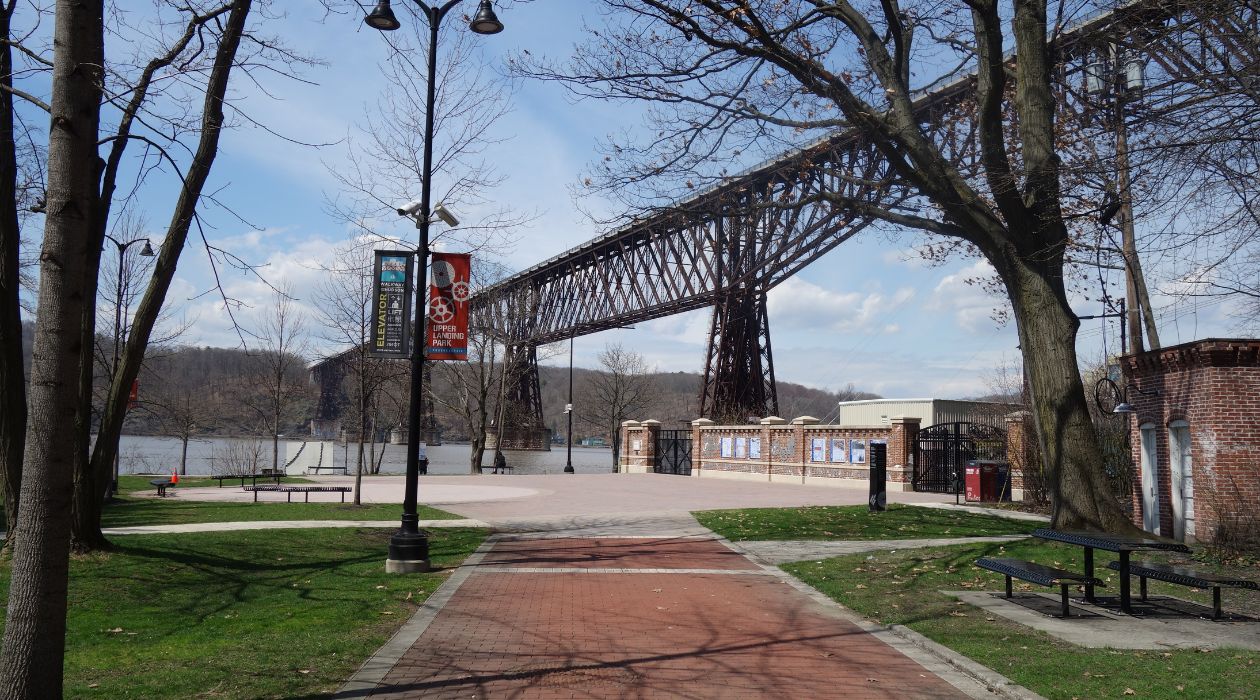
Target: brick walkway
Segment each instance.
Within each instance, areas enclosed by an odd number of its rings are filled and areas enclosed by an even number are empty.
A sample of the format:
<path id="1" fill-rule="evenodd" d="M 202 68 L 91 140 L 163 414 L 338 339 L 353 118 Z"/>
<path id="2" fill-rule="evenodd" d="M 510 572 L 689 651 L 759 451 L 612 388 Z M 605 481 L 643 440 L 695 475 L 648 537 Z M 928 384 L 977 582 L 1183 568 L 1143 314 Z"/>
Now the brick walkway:
<path id="1" fill-rule="evenodd" d="M 430 620 L 417 640 L 396 661 L 373 690 L 341 697 L 404 698 L 656 698 L 959 698 L 968 696 L 926 668 L 716 540 L 705 538 L 621 538 L 498 539 L 486 552 L 471 559 L 455 591 Z"/>

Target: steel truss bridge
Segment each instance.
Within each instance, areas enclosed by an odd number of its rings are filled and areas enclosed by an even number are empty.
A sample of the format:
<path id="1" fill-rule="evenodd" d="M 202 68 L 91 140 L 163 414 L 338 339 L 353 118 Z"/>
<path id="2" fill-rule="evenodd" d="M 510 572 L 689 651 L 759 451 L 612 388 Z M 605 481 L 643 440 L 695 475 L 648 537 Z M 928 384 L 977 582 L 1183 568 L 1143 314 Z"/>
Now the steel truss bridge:
<path id="1" fill-rule="evenodd" d="M 873 223 L 823 199 L 823 192 L 882 206 L 912 201 L 913 195 L 891 172 L 882 156 L 858 129 L 843 131 L 757 167 L 664 210 L 659 210 L 480 291 L 471 302 L 479 323 L 508 341 L 510 359 L 519 364 L 506 395 L 542 426 L 535 348 L 540 345 L 701 308 L 713 307 L 699 414 L 718 419 L 778 414 L 766 301 L 769 290 Z M 1082 132 L 1097 128 L 1100 109 L 1086 92 L 1086 67 L 1113 54 L 1116 48 L 1147 65 L 1141 115 L 1128 120 L 1164 115 L 1201 95 L 1249 91 L 1253 100 L 1260 87 L 1260 59 L 1257 55 L 1257 4 L 1245 1 L 1188 3 L 1165 0 L 1136 0 L 1114 11 L 1085 20 L 1059 35 L 1055 79 L 1062 121 L 1079 120 Z M 968 175 L 981 173 L 970 113 L 974 79 L 967 77 L 918 97 L 915 104 L 923 126 Z"/>

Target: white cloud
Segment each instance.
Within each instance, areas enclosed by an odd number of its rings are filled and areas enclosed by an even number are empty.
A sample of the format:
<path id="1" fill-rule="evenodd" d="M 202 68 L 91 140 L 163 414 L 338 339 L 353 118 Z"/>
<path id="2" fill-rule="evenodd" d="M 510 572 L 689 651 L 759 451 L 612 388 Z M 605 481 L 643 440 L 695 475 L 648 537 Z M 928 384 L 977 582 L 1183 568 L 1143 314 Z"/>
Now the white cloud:
<path id="1" fill-rule="evenodd" d="M 768 305 L 772 328 L 822 330 L 869 333 L 897 333 L 900 329 L 897 324 L 888 323 L 888 316 L 902 307 L 914 297 L 914 289 L 907 287 L 900 288 L 890 295 L 877 291 L 867 293 L 834 291 L 796 277 L 787 280 L 769 292 Z"/>
<path id="2" fill-rule="evenodd" d="M 980 260 L 955 273 L 944 276 L 936 286 L 932 298 L 925 307 L 930 311 L 952 311 L 958 325 L 969 333 L 994 328 L 993 314 L 996 309 L 1009 309 L 1009 303 L 1005 298 L 989 293 L 978 281 L 993 277 L 995 271 L 987 261 Z"/>

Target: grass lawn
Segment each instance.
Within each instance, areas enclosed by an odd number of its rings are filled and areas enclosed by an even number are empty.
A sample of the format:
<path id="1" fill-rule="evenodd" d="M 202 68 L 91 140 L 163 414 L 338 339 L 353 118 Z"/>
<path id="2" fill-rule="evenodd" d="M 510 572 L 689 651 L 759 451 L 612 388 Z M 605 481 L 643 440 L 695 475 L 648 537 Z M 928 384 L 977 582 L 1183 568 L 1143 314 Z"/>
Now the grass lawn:
<path id="1" fill-rule="evenodd" d="M 120 477 L 119 498 L 105 507 L 102 519 L 102 527 L 189 523 L 274 520 L 397 520 L 402 512 L 401 504 L 374 504 L 359 506 L 338 503 L 236 502 L 201 502 L 168 497 L 163 499 L 135 497 L 136 492 L 152 493 L 153 488 L 148 482 L 152 477 L 127 475 Z M 421 520 L 458 519 L 458 515 L 421 505 L 417 508 Z M 217 481 L 186 476 L 175 489 L 196 487 L 217 486 Z M 287 477 L 281 480 L 287 483 L 310 483 L 306 479 Z"/>
<path id="2" fill-rule="evenodd" d="M 117 537 L 115 552 L 75 558 L 71 563 L 66 666 L 66 696 L 88 698 L 292 697 L 334 691 L 445 580 L 446 572 L 401 576 L 384 573 L 387 530 L 317 529 Z M 442 530 L 431 534 L 430 557 L 436 567 L 453 567 L 471 553 L 487 534 L 484 530 Z M 0 602 L 7 601 L 9 563 L 0 564 Z"/>
<path id="3" fill-rule="evenodd" d="M 886 624 L 903 624 L 1049 698 L 1254 698 L 1260 685 L 1260 652 L 1223 649 L 1207 652 L 1197 650 L 1153 651 L 1090 649 L 1075 646 L 999 617 L 987 617 L 985 613 L 938 592 L 942 590 L 1003 590 L 1004 577 L 974 567 L 975 558 L 988 555 L 1009 556 L 1077 571 L 1083 570 L 1082 549 L 1030 540 L 1004 544 L 991 543 L 857 555 L 788 564 L 782 568 L 865 617 Z M 1210 592 L 1193 592 L 1189 588 L 1151 581 L 1150 593 L 1210 602 Z M 1225 609 L 1234 611 L 1251 607 L 1246 591 L 1226 590 Z M 1115 572 L 1102 568 L 1099 575 L 1107 581 L 1111 592 L 1119 586 Z M 1104 567 L 1112 554 L 1096 551 L 1096 567 Z M 1052 590 L 1025 584 L 1023 589 Z M 1143 559 L 1161 558 L 1144 552 Z"/>
<path id="4" fill-rule="evenodd" d="M 702 511 L 693 513 L 702 525 L 733 541 L 760 540 L 868 540 L 1027 534 L 1037 527 L 1035 523 L 961 511 L 890 504 L 884 513 L 870 513 L 867 505 L 856 506 L 823 506 L 788 508 L 762 508 Z"/>

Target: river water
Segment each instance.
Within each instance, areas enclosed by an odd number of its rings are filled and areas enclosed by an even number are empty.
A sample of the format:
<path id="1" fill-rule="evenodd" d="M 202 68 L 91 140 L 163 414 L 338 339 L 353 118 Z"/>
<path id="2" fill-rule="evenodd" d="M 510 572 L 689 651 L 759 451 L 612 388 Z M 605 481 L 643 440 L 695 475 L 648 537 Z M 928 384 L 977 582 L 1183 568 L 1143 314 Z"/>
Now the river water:
<path id="1" fill-rule="evenodd" d="M 120 472 L 125 473 L 167 473 L 179 467 L 181 444 L 176 438 L 123 435 L 120 444 Z M 271 441 L 231 438 L 208 438 L 191 441 L 188 447 L 187 474 L 212 474 L 215 459 L 235 444 L 238 448 L 260 442 L 265 466 L 270 467 Z M 519 474 L 562 473 L 566 462 L 565 446 L 554 446 L 551 452 L 506 450 L 506 462 Z M 429 474 L 455 475 L 469 473 L 470 448 L 468 444 L 445 444 L 428 446 Z M 606 473 L 612 471 L 611 449 L 605 448 L 589 448 L 574 446 L 571 458 L 577 473 Z M 381 473 L 405 473 L 405 445 L 386 445 Z M 357 445 L 351 443 L 347 450 L 345 445 L 337 444 L 331 456 L 336 467 L 344 465 L 348 457 L 352 474 L 356 461 Z M 294 455 L 303 441 L 281 439 L 280 458 L 283 464 L 286 454 Z M 486 451 L 484 458 L 485 465 L 490 466 L 494 452 Z M 312 441 L 308 449 L 319 444 Z M 381 446 L 377 443 L 378 457 Z"/>

